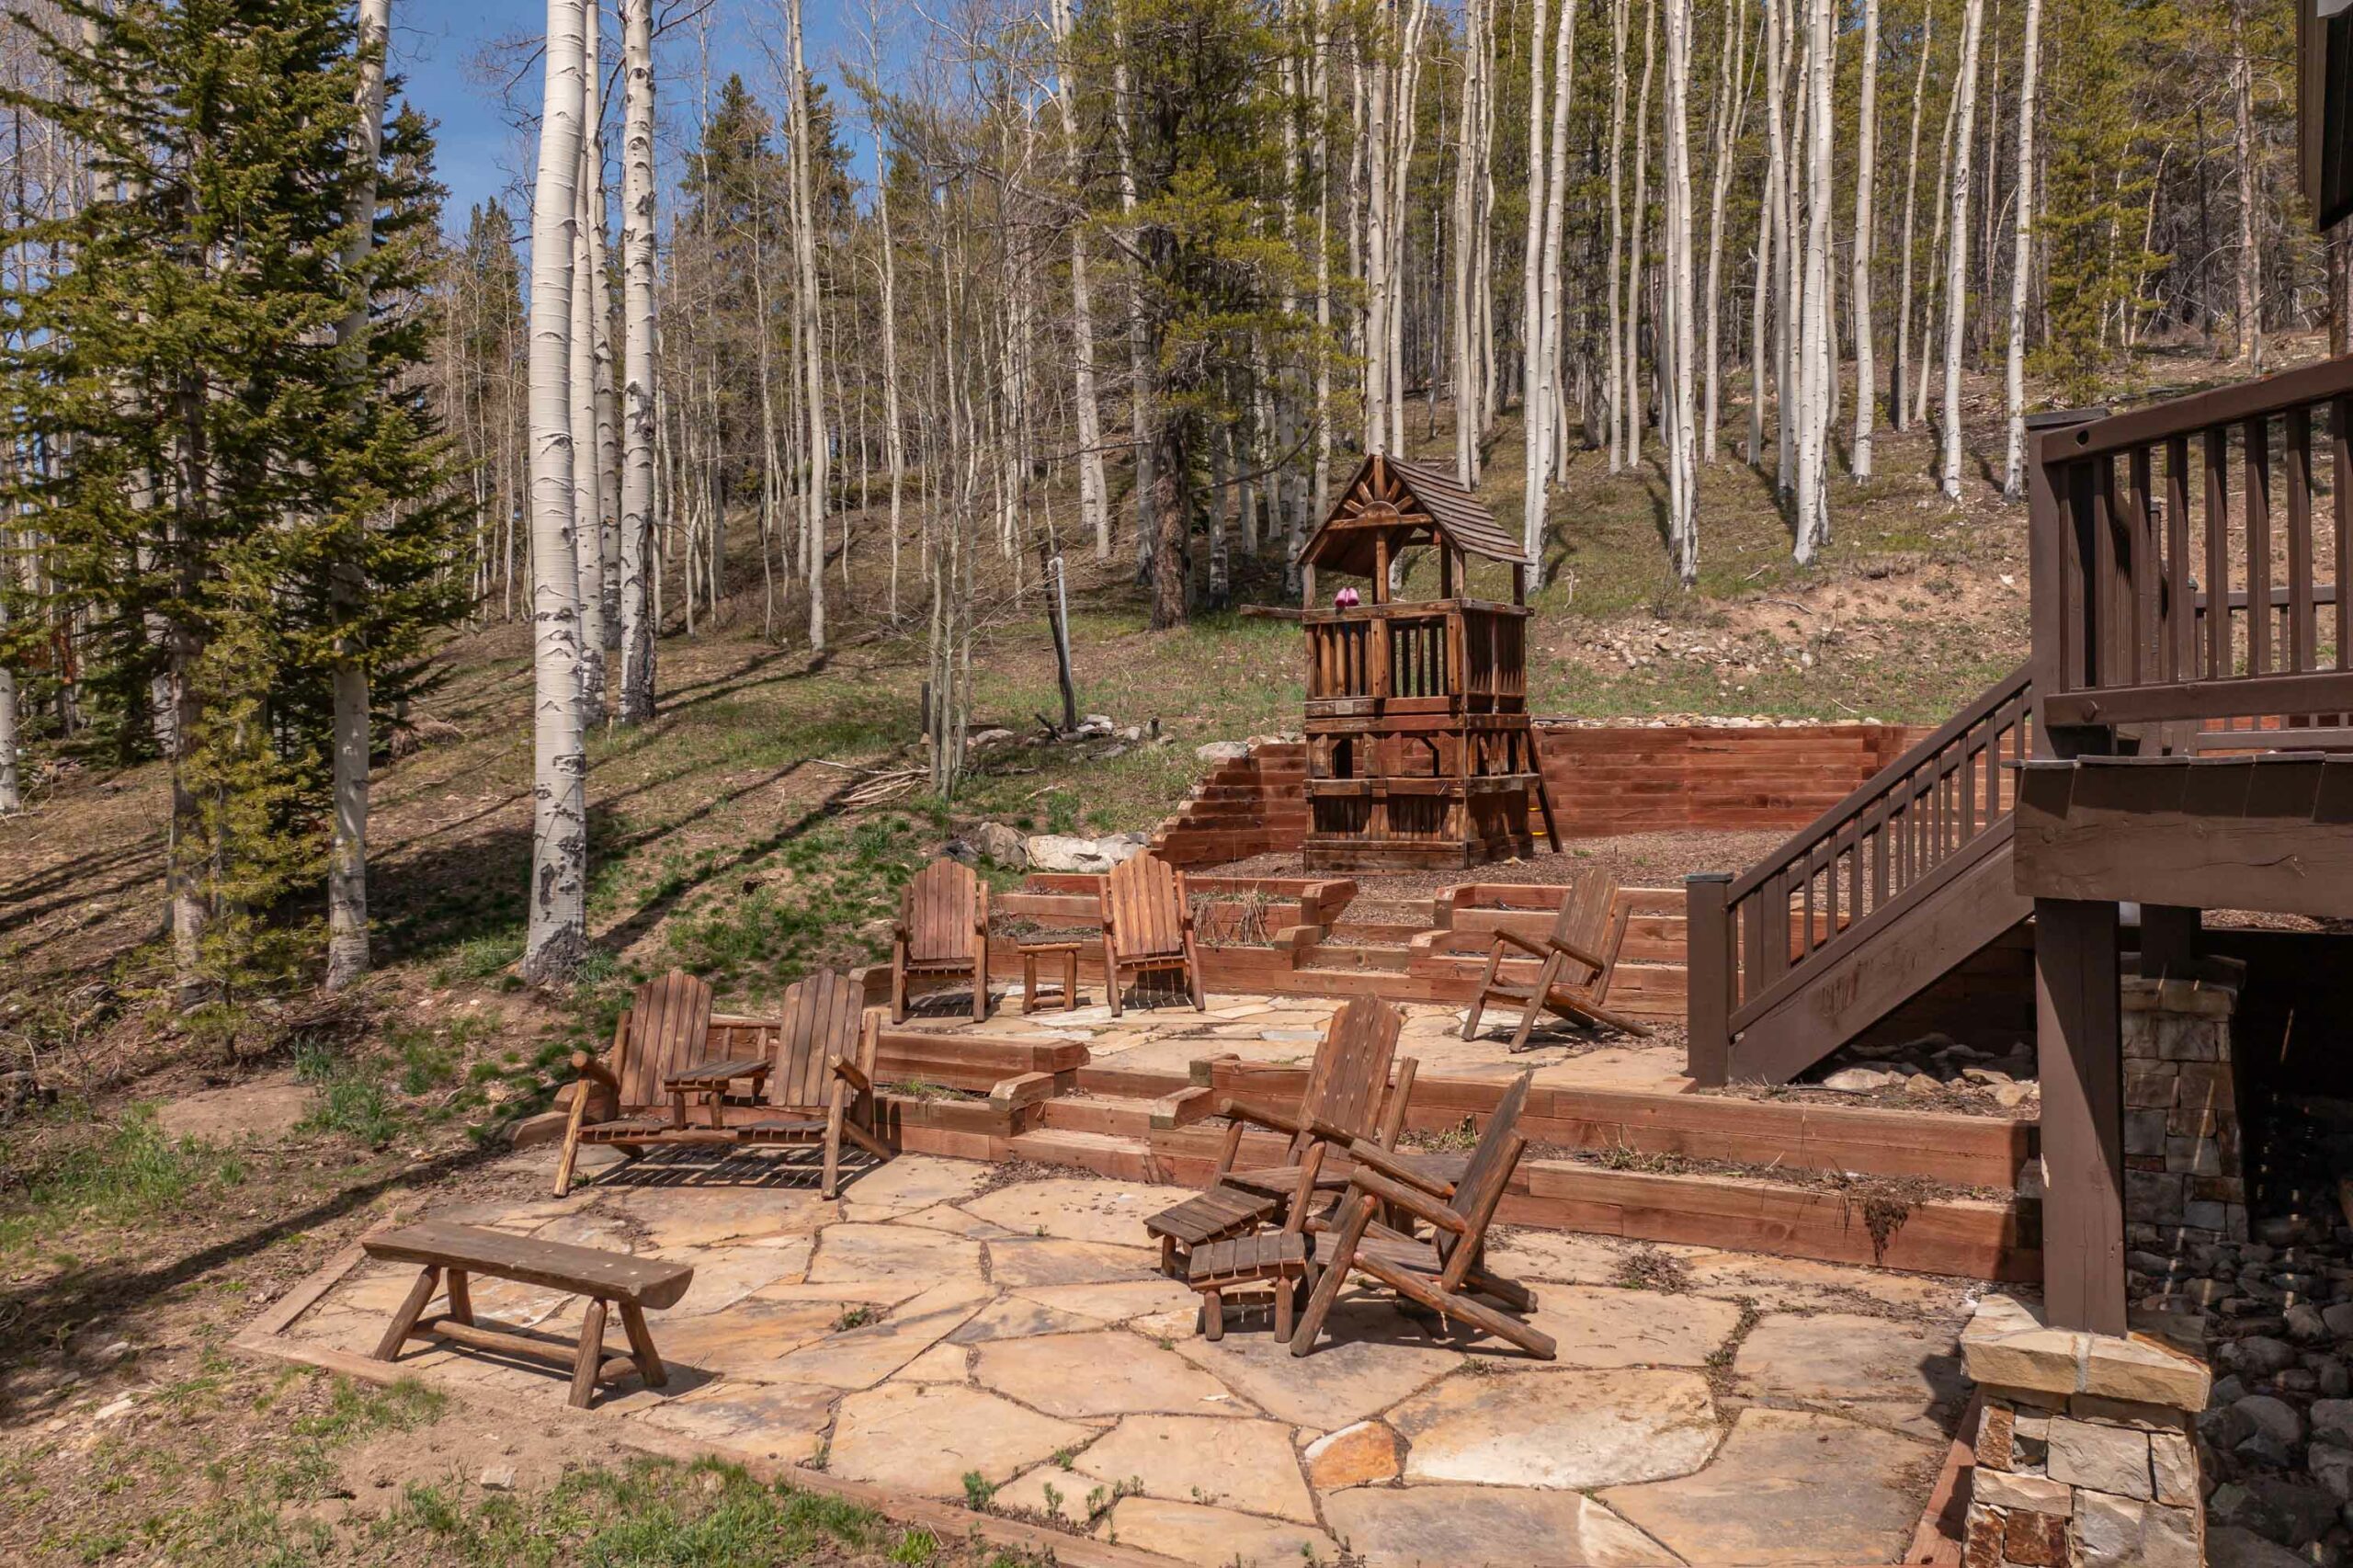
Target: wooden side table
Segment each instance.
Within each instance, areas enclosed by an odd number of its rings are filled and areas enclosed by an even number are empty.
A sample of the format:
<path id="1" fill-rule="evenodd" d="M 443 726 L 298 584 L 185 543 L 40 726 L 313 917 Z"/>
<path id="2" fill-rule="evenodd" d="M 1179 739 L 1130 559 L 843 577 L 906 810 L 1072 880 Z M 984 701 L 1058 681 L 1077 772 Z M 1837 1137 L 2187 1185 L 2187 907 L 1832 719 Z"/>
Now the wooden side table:
<path id="1" fill-rule="evenodd" d="M 1063 1010 L 1074 1010 L 1078 1006 L 1077 991 L 1078 955 L 1082 945 L 1077 939 L 1023 943 L 1019 945 L 1023 969 L 1023 989 L 1022 1012 L 1026 1015 L 1040 1009 L 1038 977 L 1040 958 L 1060 957 L 1062 968 L 1062 994 Z"/>

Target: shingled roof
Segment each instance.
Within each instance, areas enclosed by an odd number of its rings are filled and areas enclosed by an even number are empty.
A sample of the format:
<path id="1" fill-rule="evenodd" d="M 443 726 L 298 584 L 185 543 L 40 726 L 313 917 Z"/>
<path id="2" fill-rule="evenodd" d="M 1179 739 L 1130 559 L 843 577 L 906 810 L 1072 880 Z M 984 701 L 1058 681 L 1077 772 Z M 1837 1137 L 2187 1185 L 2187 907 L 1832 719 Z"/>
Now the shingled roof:
<path id="1" fill-rule="evenodd" d="M 1432 532 L 1469 554 L 1506 565 L 1529 565 L 1519 541 L 1495 521 L 1489 510 L 1447 472 L 1428 463 L 1370 454 L 1345 488 L 1331 513 L 1303 548 L 1302 562 L 1358 576 L 1370 576 L 1376 568 L 1374 540 L 1379 526 L 1359 520 L 1367 512 L 1381 506 L 1394 511 L 1399 532 Z"/>

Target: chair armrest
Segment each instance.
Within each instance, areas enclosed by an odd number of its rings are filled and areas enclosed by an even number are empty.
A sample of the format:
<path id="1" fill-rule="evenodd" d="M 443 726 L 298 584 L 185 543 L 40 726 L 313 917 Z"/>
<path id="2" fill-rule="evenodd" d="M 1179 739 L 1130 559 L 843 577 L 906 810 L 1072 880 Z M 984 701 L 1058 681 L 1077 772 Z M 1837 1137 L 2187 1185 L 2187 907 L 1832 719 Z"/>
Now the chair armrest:
<path id="1" fill-rule="evenodd" d="M 1468 1232 L 1469 1221 L 1427 1194 L 1360 1166 L 1350 1177 L 1350 1189 L 1402 1209 L 1439 1228 L 1460 1234 Z"/>
<path id="2" fill-rule="evenodd" d="M 1522 936 L 1513 931 L 1498 927 L 1492 934 L 1495 943 L 1499 945 L 1507 944 L 1519 949 L 1534 957 L 1542 958 L 1550 956 L 1551 949 L 1548 943 Z"/>
<path id="3" fill-rule="evenodd" d="M 1221 1102 L 1217 1113 L 1232 1120 L 1248 1122 L 1295 1137 L 1303 1130 L 1302 1122 L 1296 1118 L 1287 1117 L 1270 1108 L 1256 1105 L 1228 1096 Z"/>
<path id="4" fill-rule="evenodd" d="M 859 1093 L 870 1092 L 872 1088 L 871 1079 L 856 1064 L 847 1060 L 838 1060 L 833 1065 L 833 1073 L 838 1078 L 847 1083 Z"/>
<path id="5" fill-rule="evenodd" d="M 617 1075 L 586 1051 L 574 1051 L 571 1061 L 574 1070 L 578 1076 L 599 1083 L 618 1093 L 620 1087 Z"/>
<path id="6" fill-rule="evenodd" d="M 1411 1186 L 1439 1199 L 1453 1197 L 1453 1186 L 1416 1170 L 1409 1164 L 1368 1140 L 1355 1139 L 1347 1143 L 1349 1157 L 1359 1165 L 1378 1172 L 1391 1180 Z"/>
<path id="7" fill-rule="evenodd" d="M 1598 971 L 1608 967 L 1602 959 L 1587 952 L 1576 945 L 1565 940 L 1551 939 L 1549 945 L 1554 949 Z"/>

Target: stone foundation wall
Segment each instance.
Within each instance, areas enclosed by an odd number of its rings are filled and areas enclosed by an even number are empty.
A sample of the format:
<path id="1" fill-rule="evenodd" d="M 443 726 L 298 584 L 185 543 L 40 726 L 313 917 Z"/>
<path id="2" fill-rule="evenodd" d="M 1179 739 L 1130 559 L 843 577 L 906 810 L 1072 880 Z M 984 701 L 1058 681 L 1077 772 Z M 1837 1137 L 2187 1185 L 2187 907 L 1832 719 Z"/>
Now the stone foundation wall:
<path id="1" fill-rule="evenodd" d="M 1963 1359 L 1983 1397 L 1962 1557 L 1964 1568 L 2199 1568 L 2205 1559 L 2204 1508 L 2192 1416 L 2205 1406 L 2211 1377 L 2201 1359 L 2140 1335 L 2121 1338 L 2051 1330 L 2018 1300 L 1996 1295 L 1987 1300 L 1962 1336 Z"/>
<path id="2" fill-rule="evenodd" d="M 2134 1298 L 2197 1296 L 2215 1246 L 2246 1241 L 2248 1223 L 2232 1055 L 2231 1025 L 2244 968 L 2227 960 L 2210 960 L 2211 978 L 2194 981 L 2126 976 L 2122 982 L 2121 1037 L 2123 1060 L 2126 1237 Z"/>

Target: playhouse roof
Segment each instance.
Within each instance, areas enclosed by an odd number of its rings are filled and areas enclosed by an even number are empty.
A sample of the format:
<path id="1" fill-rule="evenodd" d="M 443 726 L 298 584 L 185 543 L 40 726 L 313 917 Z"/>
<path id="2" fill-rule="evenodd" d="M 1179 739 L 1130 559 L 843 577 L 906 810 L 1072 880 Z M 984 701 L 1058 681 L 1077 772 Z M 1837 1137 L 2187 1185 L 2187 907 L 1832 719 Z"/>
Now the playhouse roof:
<path id="1" fill-rule="evenodd" d="M 1510 566 L 1529 564 L 1518 540 L 1497 523 L 1489 510 L 1448 472 L 1433 465 L 1375 453 L 1368 456 L 1302 553 L 1303 563 L 1368 577 L 1376 570 L 1375 539 L 1385 531 L 1394 550 L 1426 533 L 1472 555 Z"/>

